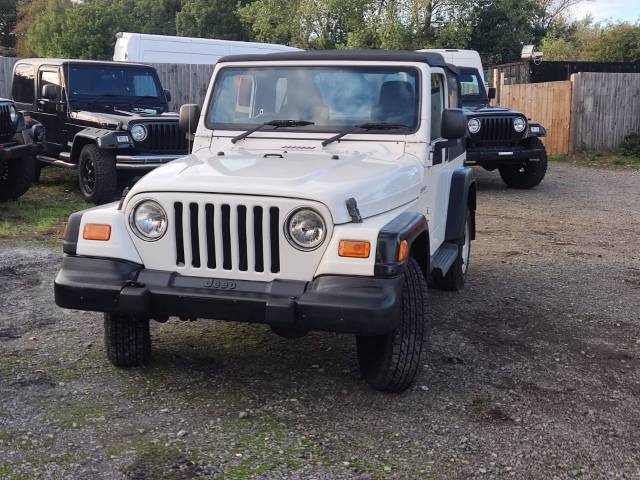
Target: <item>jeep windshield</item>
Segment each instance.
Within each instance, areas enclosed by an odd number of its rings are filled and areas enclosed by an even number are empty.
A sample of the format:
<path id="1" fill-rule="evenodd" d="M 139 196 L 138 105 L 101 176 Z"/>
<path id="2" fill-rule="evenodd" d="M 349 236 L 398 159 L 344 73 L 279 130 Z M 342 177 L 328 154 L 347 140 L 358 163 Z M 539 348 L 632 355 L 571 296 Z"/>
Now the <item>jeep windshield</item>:
<path id="1" fill-rule="evenodd" d="M 462 107 L 465 109 L 472 110 L 486 106 L 490 103 L 489 102 L 482 79 L 476 69 L 468 68 L 460 68 L 461 73 L 459 78 L 461 90 L 461 97 Z"/>
<path id="2" fill-rule="evenodd" d="M 292 122 L 291 131 L 326 132 L 341 132 L 350 127 L 361 125 L 384 125 L 379 128 L 362 129 L 358 133 L 408 134 L 418 128 L 420 98 L 419 71 L 414 68 L 377 66 L 373 67 L 325 66 L 257 66 L 253 67 L 223 67 L 217 76 L 206 117 L 207 128 L 243 131 L 250 130 L 258 125 L 265 131 L 287 131 L 287 127 L 269 125 L 272 121 L 285 120 Z"/>
<path id="3" fill-rule="evenodd" d="M 134 108 L 142 108 L 149 107 L 153 108 L 166 107 L 166 100 L 156 73 L 152 68 L 103 65 L 88 65 L 71 65 L 67 71 L 69 98 L 70 102 L 88 102 L 94 104 L 125 105 Z"/>

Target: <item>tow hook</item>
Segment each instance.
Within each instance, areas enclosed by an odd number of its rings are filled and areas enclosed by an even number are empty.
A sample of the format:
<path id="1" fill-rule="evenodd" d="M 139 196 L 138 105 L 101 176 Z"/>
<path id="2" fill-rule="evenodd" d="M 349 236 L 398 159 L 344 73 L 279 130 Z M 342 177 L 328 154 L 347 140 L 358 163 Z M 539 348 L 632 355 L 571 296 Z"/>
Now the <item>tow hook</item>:
<path id="1" fill-rule="evenodd" d="M 128 280 L 123 283 L 119 297 L 117 310 L 131 314 L 148 315 L 150 311 L 150 306 L 151 294 L 144 284 L 133 280 Z"/>

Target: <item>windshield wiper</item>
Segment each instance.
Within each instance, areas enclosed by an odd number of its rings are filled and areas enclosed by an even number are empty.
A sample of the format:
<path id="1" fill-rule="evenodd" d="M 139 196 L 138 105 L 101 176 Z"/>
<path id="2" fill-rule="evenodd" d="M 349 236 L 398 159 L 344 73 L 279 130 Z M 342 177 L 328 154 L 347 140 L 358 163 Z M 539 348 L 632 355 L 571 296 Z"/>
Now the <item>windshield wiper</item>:
<path id="1" fill-rule="evenodd" d="M 361 130 L 386 130 L 405 129 L 409 129 L 408 125 L 385 122 L 370 122 L 362 124 L 350 126 L 341 132 L 334 136 L 321 142 L 323 147 L 328 145 L 339 140 L 345 136 L 351 133 Z"/>
<path id="2" fill-rule="evenodd" d="M 262 129 L 267 126 L 272 126 L 278 128 L 292 127 L 313 125 L 315 123 L 310 121 L 296 120 L 273 120 L 258 125 L 232 138 L 230 142 L 235 143 L 247 137 L 253 133 Z"/>

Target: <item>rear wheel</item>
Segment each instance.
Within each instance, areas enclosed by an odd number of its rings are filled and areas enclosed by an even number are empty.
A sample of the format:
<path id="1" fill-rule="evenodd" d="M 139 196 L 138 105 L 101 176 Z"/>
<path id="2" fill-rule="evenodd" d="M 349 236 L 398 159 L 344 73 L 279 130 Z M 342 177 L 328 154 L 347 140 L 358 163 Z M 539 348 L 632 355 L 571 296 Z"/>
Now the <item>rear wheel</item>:
<path id="1" fill-rule="evenodd" d="M 499 171 L 502 179 L 509 187 L 521 189 L 530 189 L 540 184 L 546 174 L 548 161 L 546 151 L 544 145 L 539 138 L 531 138 L 525 141 L 526 148 L 531 149 L 541 149 L 543 153 L 537 158 L 528 158 L 522 165 L 516 166 L 500 167 Z"/>
<path id="2" fill-rule="evenodd" d="M 99 204 L 107 203 L 115 199 L 117 191 L 117 182 L 118 180 L 114 156 L 111 152 L 99 149 L 97 145 L 93 144 L 85 145 L 80 154 L 78 165 L 78 174 L 80 191 L 84 199 L 88 202 Z"/>
<path id="3" fill-rule="evenodd" d="M 362 375 L 373 388 L 380 391 L 397 392 L 405 390 L 413 383 L 422 364 L 424 344 L 429 334 L 429 320 L 427 316 L 427 285 L 419 265 L 414 259 L 410 259 L 404 274 L 404 286 L 402 296 L 401 320 L 398 327 L 389 334 L 377 336 L 358 336 L 356 340 L 359 365 Z"/>
<path id="4" fill-rule="evenodd" d="M 0 201 L 15 200 L 27 192 L 32 183 L 34 174 L 36 159 L 31 154 L 23 157 L 6 160 L 0 160 Z M 15 138 L 19 144 L 25 144 L 21 134 L 17 134 Z"/>
<path id="5" fill-rule="evenodd" d="M 128 315 L 104 314 L 105 347 L 107 356 L 113 365 L 120 367 L 133 367 L 148 364 L 150 357 L 151 345 L 149 319 L 136 317 Z"/>

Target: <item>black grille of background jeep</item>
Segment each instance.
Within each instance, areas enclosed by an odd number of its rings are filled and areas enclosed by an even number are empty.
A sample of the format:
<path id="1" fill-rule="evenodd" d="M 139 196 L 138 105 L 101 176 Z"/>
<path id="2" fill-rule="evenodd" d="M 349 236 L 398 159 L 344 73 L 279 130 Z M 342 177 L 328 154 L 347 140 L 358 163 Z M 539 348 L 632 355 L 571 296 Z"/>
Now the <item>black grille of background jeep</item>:
<path id="1" fill-rule="evenodd" d="M 10 117 L 9 108 L 10 104 L 6 103 L 2 103 L 0 106 L 0 138 L 5 139 L 11 138 L 15 133 L 15 125 L 11 122 Z"/>
<path id="2" fill-rule="evenodd" d="M 177 121 L 174 122 L 154 122 L 144 123 L 148 133 L 146 139 L 140 146 L 140 150 L 144 153 L 173 154 L 188 154 L 188 142 L 183 131 L 181 132 Z"/>
<path id="3" fill-rule="evenodd" d="M 175 225 L 174 230 L 176 250 L 176 265 L 185 266 L 185 250 L 188 249 L 191 266 L 197 268 L 280 273 L 280 253 L 279 249 L 280 227 L 280 213 L 277 207 L 218 204 L 207 204 L 174 202 Z M 201 248 L 201 240 L 204 244 L 204 249 Z M 203 259 L 200 252 L 205 252 Z"/>
<path id="4" fill-rule="evenodd" d="M 504 141 L 508 142 L 512 141 L 517 137 L 522 137 L 513 128 L 513 123 L 514 117 L 479 117 L 481 124 L 481 128 L 479 134 L 479 138 L 481 142 L 500 142 Z"/>

